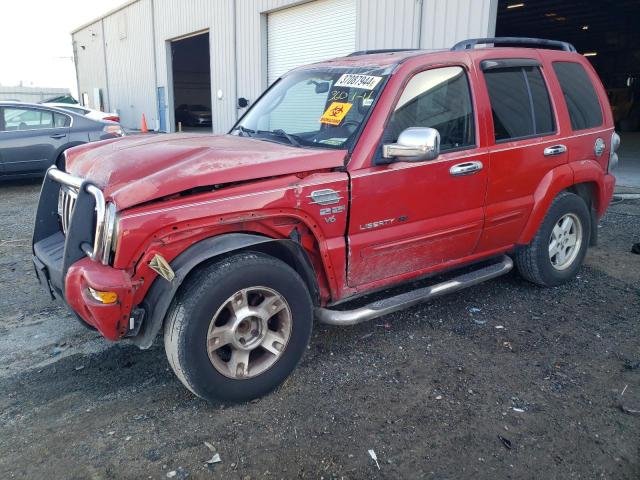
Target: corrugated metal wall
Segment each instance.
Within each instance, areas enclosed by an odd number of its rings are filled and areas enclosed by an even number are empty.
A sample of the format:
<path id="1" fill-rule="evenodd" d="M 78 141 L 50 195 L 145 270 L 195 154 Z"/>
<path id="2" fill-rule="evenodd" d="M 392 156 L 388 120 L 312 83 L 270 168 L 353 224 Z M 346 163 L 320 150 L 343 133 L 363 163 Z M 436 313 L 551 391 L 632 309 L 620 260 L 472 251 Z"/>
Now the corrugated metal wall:
<path id="1" fill-rule="evenodd" d="M 495 21 L 497 13 L 498 0 L 425 0 L 422 9 L 421 34 L 420 47 L 428 49 L 448 48 L 462 39 L 494 36 L 495 30 Z"/>
<path id="2" fill-rule="evenodd" d="M 358 0 L 358 20 L 357 49 L 404 48 L 417 48 L 418 30 L 419 26 L 418 17 L 420 0 Z"/>
<path id="3" fill-rule="evenodd" d="M 210 48 L 213 131 L 219 133 L 227 131 L 236 119 L 235 65 L 234 42 L 234 0 L 182 0 L 178 3 L 174 0 L 155 0 L 155 28 L 158 86 L 166 86 L 167 100 L 168 125 L 173 126 L 173 95 L 170 76 L 170 41 L 199 32 L 209 31 Z M 223 98 L 218 98 L 219 91 Z"/>
<path id="4" fill-rule="evenodd" d="M 153 42 L 151 18 L 151 0 L 140 0 L 104 19 L 104 30 L 106 42 L 106 55 L 109 90 L 110 109 L 119 112 L 123 125 L 132 128 L 139 128 L 143 112 L 150 128 L 154 128 L 157 120 L 153 57 Z"/>
<path id="5" fill-rule="evenodd" d="M 98 21 L 86 27 L 73 35 L 73 41 L 77 67 L 78 95 L 82 98 L 84 92 L 90 100 L 89 108 L 99 108 L 99 105 L 95 105 L 93 99 L 93 88 L 100 88 L 103 93 L 104 108 L 108 111 L 111 109 L 109 99 L 107 93 L 107 83 L 105 67 L 104 46 L 104 41 L 102 27 L 102 21 Z"/>
<path id="6" fill-rule="evenodd" d="M 142 110 L 152 109 L 146 116 L 152 128 L 155 124 L 157 114 L 156 87 L 165 87 L 167 94 L 167 125 L 173 126 L 170 41 L 207 30 L 210 35 L 212 108 L 214 132 L 226 132 L 242 111 L 236 108 L 237 98 L 244 97 L 253 102 L 267 86 L 267 13 L 307 2 L 297 0 L 138 0 L 105 18 L 108 78 L 104 71 L 104 60 L 100 45 L 100 21 L 85 27 L 72 35 L 77 45 L 86 44 L 86 50 L 77 49 L 79 91 L 92 91 L 93 87 L 103 88 L 106 105 L 127 105 L 131 118 Z M 356 49 L 389 48 L 447 48 L 460 39 L 478 36 L 491 36 L 495 30 L 497 0 L 357 0 Z M 127 14 L 127 38 L 138 38 L 140 45 L 118 39 L 123 21 L 116 19 L 121 11 Z M 145 38 L 155 38 L 155 44 L 147 42 Z M 134 74 L 126 69 L 142 71 Z M 112 76 L 112 70 L 118 74 L 118 78 Z M 121 42 L 114 46 L 115 39 Z"/>

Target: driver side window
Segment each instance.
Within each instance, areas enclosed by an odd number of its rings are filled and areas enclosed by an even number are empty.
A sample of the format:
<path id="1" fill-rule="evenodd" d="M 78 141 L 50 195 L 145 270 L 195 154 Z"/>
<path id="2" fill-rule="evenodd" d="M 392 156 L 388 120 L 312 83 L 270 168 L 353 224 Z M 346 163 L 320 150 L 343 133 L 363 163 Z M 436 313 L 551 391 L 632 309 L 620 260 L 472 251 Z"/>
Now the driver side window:
<path id="1" fill-rule="evenodd" d="M 428 127 L 436 129 L 440 133 L 441 141 L 440 151 L 445 152 L 449 150 L 471 147 L 475 145 L 475 135 L 473 111 L 469 85 L 465 71 L 460 67 L 443 67 L 429 70 L 416 74 L 406 86 L 399 100 L 385 134 L 385 143 L 391 143 L 396 142 L 401 132 L 409 127 Z"/>

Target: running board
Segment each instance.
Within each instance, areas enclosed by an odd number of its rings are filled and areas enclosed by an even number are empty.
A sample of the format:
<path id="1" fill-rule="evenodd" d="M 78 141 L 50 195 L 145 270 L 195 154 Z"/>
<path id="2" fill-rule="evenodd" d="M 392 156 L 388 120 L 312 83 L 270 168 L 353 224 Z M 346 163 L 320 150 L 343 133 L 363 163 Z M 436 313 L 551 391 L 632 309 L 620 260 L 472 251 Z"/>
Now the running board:
<path id="1" fill-rule="evenodd" d="M 324 308 L 317 308 L 315 312 L 317 318 L 321 323 L 342 326 L 354 325 L 416 305 L 446 294 L 452 293 L 497 277 L 507 273 L 513 268 L 513 261 L 506 255 L 497 263 L 463 274 L 441 283 L 417 289 L 391 297 L 373 302 L 363 307 L 352 310 L 335 310 Z"/>

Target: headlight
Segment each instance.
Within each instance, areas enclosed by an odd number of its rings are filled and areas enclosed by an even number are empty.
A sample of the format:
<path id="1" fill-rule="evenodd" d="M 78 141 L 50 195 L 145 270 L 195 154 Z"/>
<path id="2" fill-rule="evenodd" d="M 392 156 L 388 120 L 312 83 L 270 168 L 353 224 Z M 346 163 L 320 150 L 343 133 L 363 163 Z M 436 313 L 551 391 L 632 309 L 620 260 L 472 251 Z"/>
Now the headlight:
<path id="1" fill-rule="evenodd" d="M 105 213 L 104 228 L 101 245 L 101 262 L 106 265 L 110 264 L 111 253 L 115 253 L 115 240 L 117 233 L 117 222 L 116 207 L 114 203 L 109 202 L 106 206 Z"/>

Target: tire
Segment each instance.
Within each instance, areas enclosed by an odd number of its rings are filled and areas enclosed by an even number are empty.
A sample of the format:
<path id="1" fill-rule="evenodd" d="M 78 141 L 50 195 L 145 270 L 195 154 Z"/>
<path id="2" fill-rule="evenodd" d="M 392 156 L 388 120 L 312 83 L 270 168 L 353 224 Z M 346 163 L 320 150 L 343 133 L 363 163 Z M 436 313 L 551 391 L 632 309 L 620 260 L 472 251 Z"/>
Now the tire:
<path id="1" fill-rule="evenodd" d="M 515 263 L 521 275 L 529 281 L 542 286 L 548 287 L 560 285 L 572 279 L 580 269 L 590 242 L 591 220 L 588 208 L 582 198 L 572 193 L 562 191 L 553 201 L 539 229 L 531 243 L 518 249 L 515 255 Z M 562 224 L 572 228 L 565 233 L 559 224 L 562 219 Z M 574 233 L 576 238 L 575 249 L 570 249 Z M 574 226 L 569 223 L 565 223 L 566 218 L 572 221 Z M 558 240 L 554 241 L 557 233 L 561 233 Z M 556 226 L 560 228 L 555 230 Z"/>
<path id="2" fill-rule="evenodd" d="M 313 304 L 306 285 L 298 273 L 282 261 L 260 253 L 246 252 L 228 257 L 194 272 L 183 284 L 166 317 L 164 333 L 165 350 L 171 367 L 183 384 L 196 395 L 209 401 L 243 402 L 265 395 L 283 383 L 300 361 L 309 343 L 313 320 Z"/>

